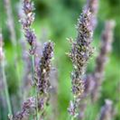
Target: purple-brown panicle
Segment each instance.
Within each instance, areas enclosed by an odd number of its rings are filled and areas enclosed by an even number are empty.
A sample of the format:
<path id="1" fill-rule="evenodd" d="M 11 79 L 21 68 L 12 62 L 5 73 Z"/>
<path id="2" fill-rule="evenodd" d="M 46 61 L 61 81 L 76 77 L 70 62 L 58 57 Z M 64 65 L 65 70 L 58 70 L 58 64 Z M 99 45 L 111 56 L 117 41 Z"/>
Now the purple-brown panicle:
<path id="1" fill-rule="evenodd" d="M 78 20 L 77 31 L 78 31 L 78 35 L 75 42 L 72 42 L 72 49 L 69 55 L 69 56 L 71 59 L 73 64 L 74 70 L 71 75 L 72 83 L 72 89 L 73 95 L 75 100 L 72 103 L 72 100 L 70 106 L 68 110 L 72 116 L 76 116 L 76 109 L 79 103 L 81 97 L 83 93 L 85 88 L 84 87 L 83 80 L 84 74 L 86 70 L 86 66 L 90 57 L 92 54 L 92 50 L 93 50 L 91 46 L 93 32 L 91 24 L 92 16 L 89 10 L 85 9 L 84 8 L 83 12 Z"/>
<path id="2" fill-rule="evenodd" d="M 35 14 L 33 13 L 34 9 L 34 5 L 33 2 L 32 2 L 29 0 L 24 0 L 23 3 L 24 18 L 23 18 L 20 20 L 24 30 L 26 39 L 27 39 L 27 41 L 31 47 L 30 52 L 30 54 L 35 54 L 36 47 L 37 45 L 36 40 L 36 36 L 34 32 L 34 30 L 32 30 L 31 26 L 34 20 L 34 18 Z"/>
<path id="3" fill-rule="evenodd" d="M 44 109 L 47 104 L 48 104 L 49 98 L 49 91 L 51 86 L 50 83 L 50 76 L 51 66 L 51 62 L 53 55 L 53 44 L 52 42 L 48 42 L 44 44 L 44 46 L 41 57 L 39 61 L 38 66 L 36 70 L 36 83 L 38 95 L 38 109 L 43 111 L 46 109 Z"/>
<path id="4" fill-rule="evenodd" d="M 114 115 L 113 102 L 110 100 L 105 100 L 105 104 L 101 109 L 100 113 L 99 118 L 98 120 L 112 120 Z"/>
<path id="5" fill-rule="evenodd" d="M 102 82 L 104 78 L 104 74 L 107 58 L 108 60 L 108 54 L 109 54 L 111 50 L 111 46 L 113 39 L 113 30 L 115 25 L 114 21 L 107 21 L 105 26 L 105 30 L 103 32 L 102 36 L 102 40 L 100 50 L 100 52 L 96 60 L 96 66 L 94 72 L 92 74 L 88 74 L 84 79 L 84 83 L 85 87 L 84 93 L 82 100 L 83 103 L 81 103 L 80 108 L 82 104 L 84 104 L 85 103 L 87 105 L 85 102 L 86 101 L 85 98 L 89 95 L 91 95 L 91 98 L 93 102 L 97 101 L 100 95 L 100 91 Z M 85 111 L 87 109 L 82 110 L 82 114 L 80 111 L 79 117 L 81 120 L 84 119 L 85 115 Z"/>
<path id="6" fill-rule="evenodd" d="M 94 90 L 93 88 L 91 95 L 93 96 L 91 96 L 93 100 L 94 101 L 98 100 L 98 99 L 100 95 L 100 93 L 101 85 L 104 79 L 104 75 L 106 64 L 109 58 L 108 56 L 110 53 L 112 48 L 113 36 L 113 31 L 115 26 L 115 22 L 112 20 L 108 21 L 106 21 L 105 26 L 105 28 L 102 34 L 102 38 L 100 39 L 102 39 L 101 43 L 100 52 L 96 60 L 96 65 L 95 70 L 93 74 L 93 79 L 95 82 L 95 83 Z"/>
<path id="7" fill-rule="evenodd" d="M 31 115 L 35 115 L 36 107 L 37 106 L 35 100 L 35 99 L 36 98 L 32 97 L 30 98 L 29 98 L 23 103 L 22 110 L 19 112 L 14 116 L 13 115 L 13 120 L 28 120 L 29 116 Z"/>
<path id="8" fill-rule="evenodd" d="M 51 67 L 51 60 L 53 56 L 53 43 L 51 42 L 47 42 L 44 46 L 44 48 L 42 54 L 42 55 L 38 64 L 39 64 L 39 65 L 37 69 L 37 76 L 38 82 L 37 80 L 38 85 L 36 86 L 38 86 L 38 90 L 40 94 L 46 94 L 47 93 L 50 86 L 49 78 Z"/>

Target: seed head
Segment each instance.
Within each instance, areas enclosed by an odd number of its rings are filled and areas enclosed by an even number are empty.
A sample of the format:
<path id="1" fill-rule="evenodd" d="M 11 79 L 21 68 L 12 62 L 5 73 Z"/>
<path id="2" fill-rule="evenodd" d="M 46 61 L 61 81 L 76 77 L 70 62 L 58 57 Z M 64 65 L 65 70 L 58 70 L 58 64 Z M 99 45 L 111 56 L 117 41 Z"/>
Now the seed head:
<path id="1" fill-rule="evenodd" d="M 21 23 L 23 27 L 24 33 L 25 31 L 25 36 L 27 40 L 27 41 L 31 47 L 30 52 L 30 54 L 35 54 L 36 48 L 37 44 L 36 46 L 37 42 L 36 44 L 36 36 L 34 32 L 31 28 L 31 26 L 33 22 L 35 17 L 33 16 L 35 16 L 33 12 L 34 10 L 34 4 L 29 0 L 24 0 L 23 3 L 23 9 L 24 15 L 20 20 Z"/>
<path id="2" fill-rule="evenodd" d="M 39 62 L 39 65 L 37 69 L 37 75 L 38 83 L 37 81 L 38 85 L 38 90 L 40 94 L 46 93 L 45 94 L 47 93 L 50 86 L 49 77 L 51 66 L 51 61 L 53 54 L 53 43 L 51 42 L 47 42 L 44 46 L 44 47 L 41 58 Z"/>
<path id="3" fill-rule="evenodd" d="M 78 31 L 78 35 L 75 42 L 72 42 L 72 49 L 70 53 L 69 52 L 69 56 L 73 64 L 74 70 L 71 75 L 72 83 L 72 92 L 74 97 L 74 101 L 72 101 L 69 108 L 68 109 L 69 113 L 73 116 L 76 117 L 77 113 L 77 109 L 79 105 L 79 103 L 84 92 L 84 82 L 83 80 L 84 74 L 86 70 L 86 66 L 90 57 L 92 54 L 92 49 L 91 45 L 93 32 L 93 27 L 91 27 L 91 24 L 92 16 L 89 10 L 85 9 L 84 8 L 83 12 L 78 20 L 77 31 Z"/>

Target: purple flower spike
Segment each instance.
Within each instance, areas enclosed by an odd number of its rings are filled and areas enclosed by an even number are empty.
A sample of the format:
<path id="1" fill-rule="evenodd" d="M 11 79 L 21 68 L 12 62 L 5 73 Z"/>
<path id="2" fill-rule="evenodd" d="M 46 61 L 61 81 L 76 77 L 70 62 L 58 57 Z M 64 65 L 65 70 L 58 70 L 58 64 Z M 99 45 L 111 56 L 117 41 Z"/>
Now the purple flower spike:
<path id="1" fill-rule="evenodd" d="M 25 34 L 25 38 L 26 36 L 27 41 L 31 47 L 30 52 L 31 56 L 33 54 L 35 54 L 37 44 L 36 41 L 36 36 L 34 32 L 31 28 L 31 26 L 34 20 L 34 13 L 33 12 L 34 8 L 34 4 L 29 0 L 24 0 L 23 4 L 23 8 L 24 14 L 25 15 L 20 21 L 23 27 Z"/>
<path id="2" fill-rule="evenodd" d="M 47 42 L 44 46 L 43 53 L 42 51 L 42 56 L 39 62 L 39 65 L 37 69 L 37 73 L 38 85 L 38 90 L 40 94 L 46 94 L 47 93 L 50 86 L 49 77 L 51 66 L 51 61 L 53 54 L 53 43 L 51 42 Z"/>
<path id="3" fill-rule="evenodd" d="M 69 113 L 73 116 L 75 117 L 79 114 L 77 114 L 77 110 L 79 103 L 80 100 L 83 94 L 85 88 L 84 87 L 84 82 L 83 80 L 84 74 L 86 70 L 86 66 L 90 57 L 92 54 L 92 49 L 91 44 L 92 40 L 93 30 L 91 26 L 92 15 L 91 14 L 89 10 L 85 9 L 84 8 L 83 12 L 78 20 L 77 31 L 78 31 L 78 35 L 75 42 L 72 42 L 72 49 L 69 55 L 69 56 L 71 59 L 73 64 L 74 70 L 71 75 L 72 81 L 72 90 L 74 98 L 74 100 L 68 109 Z M 73 114 L 74 112 L 74 116 Z"/>

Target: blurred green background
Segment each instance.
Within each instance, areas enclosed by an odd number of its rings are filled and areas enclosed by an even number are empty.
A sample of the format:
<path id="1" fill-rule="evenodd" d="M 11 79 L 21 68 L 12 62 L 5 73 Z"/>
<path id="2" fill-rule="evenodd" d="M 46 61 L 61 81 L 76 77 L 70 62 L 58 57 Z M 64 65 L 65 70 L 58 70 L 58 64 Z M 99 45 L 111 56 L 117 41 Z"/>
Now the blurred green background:
<path id="1" fill-rule="evenodd" d="M 71 37 L 75 39 L 75 38 L 77 34 L 75 27 L 76 23 L 77 23 L 77 19 L 82 11 L 82 9 L 86 2 L 86 0 L 34 0 L 35 6 L 35 18 L 36 16 L 33 26 L 37 35 L 37 39 L 41 42 L 46 42 L 43 40 L 51 40 L 55 43 L 54 58 L 54 65 L 57 69 L 58 73 L 58 108 L 59 112 L 58 119 L 61 120 L 67 120 L 68 118 L 67 108 L 71 97 L 71 81 L 70 74 L 72 70 L 72 64 L 70 60 L 65 53 L 69 52 L 71 46 L 66 38 L 70 38 Z M 107 98 L 113 100 L 115 108 L 120 111 L 120 0 L 100 0 L 99 7 L 98 19 L 98 23 L 94 36 L 93 45 L 96 49 L 94 55 L 90 61 L 88 65 L 88 73 L 92 71 L 94 71 L 93 70 L 95 66 L 95 58 L 97 55 L 99 51 L 99 42 L 100 44 L 102 30 L 104 29 L 104 22 L 108 19 L 113 19 L 116 21 L 116 25 L 114 33 L 113 51 L 110 55 L 110 59 L 106 67 L 105 76 L 105 81 L 103 82 L 102 89 L 102 94 L 100 99 L 96 106 L 95 104 L 94 110 L 89 104 L 89 108 L 87 111 L 86 115 L 89 119 L 86 118 L 86 120 L 94 120 L 96 116 L 96 115 L 100 110 L 100 106 L 104 104 L 104 100 Z M 6 70 L 9 87 L 10 94 L 16 94 L 17 88 L 18 90 L 17 82 L 17 78 L 15 73 L 16 69 L 14 67 L 10 67 L 14 64 L 12 55 L 14 52 L 11 46 L 10 39 L 10 35 L 6 22 L 7 22 L 6 18 L 6 14 L 4 6 L 3 0 L 0 0 L 0 24 L 2 28 L 3 35 L 5 42 L 5 51 L 8 65 L 7 66 Z M 18 10 L 17 6 L 19 2 L 18 0 L 11 0 L 12 4 L 11 3 L 14 17 L 15 28 L 17 37 L 17 40 L 19 40 L 21 35 L 20 30 L 20 25 L 18 21 Z M 117 113 L 116 118 L 113 120 L 120 120 L 120 113 Z M 20 52 L 21 50 L 19 45 L 18 50 L 19 55 L 20 57 Z M 20 65 L 21 65 L 21 61 L 19 59 L 19 68 L 22 69 Z"/>

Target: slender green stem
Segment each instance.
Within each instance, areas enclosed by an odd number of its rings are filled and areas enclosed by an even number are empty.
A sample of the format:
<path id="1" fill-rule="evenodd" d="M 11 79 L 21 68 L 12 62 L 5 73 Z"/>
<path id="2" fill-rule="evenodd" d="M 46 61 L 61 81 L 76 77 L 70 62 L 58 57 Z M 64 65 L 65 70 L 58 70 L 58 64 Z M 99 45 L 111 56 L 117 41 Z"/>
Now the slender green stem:
<path id="1" fill-rule="evenodd" d="M 34 88 L 34 92 L 36 96 L 35 95 L 36 100 L 35 98 L 36 110 L 36 119 L 39 120 L 38 107 L 38 93 L 36 88 Z M 34 55 L 31 55 L 31 59 L 32 69 L 31 67 L 32 71 L 32 82 L 35 83 L 34 78 L 34 71 L 35 65 L 34 61 L 35 61 Z"/>
<path id="2" fill-rule="evenodd" d="M 34 82 L 34 55 L 31 55 L 31 60 L 32 68 L 31 66 L 32 76 L 32 82 Z"/>
<path id="3" fill-rule="evenodd" d="M 39 120 L 39 116 L 38 105 L 38 93 L 36 89 L 36 106 L 37 104 L 36 109 L 37 120 Z"/>
<path id="4" fill-rule="evenodd" d="M 12 110 L 11 106 L 9 93 L 8 89 L 8 85 L 6 80 L 5 71 L 4 65 L 4 61 L 3 60 L 1 64 L 2 70 L 3 81 L 5 88 L 5 94 L 8 108 L 9 114 L 12 115 Z"/>

